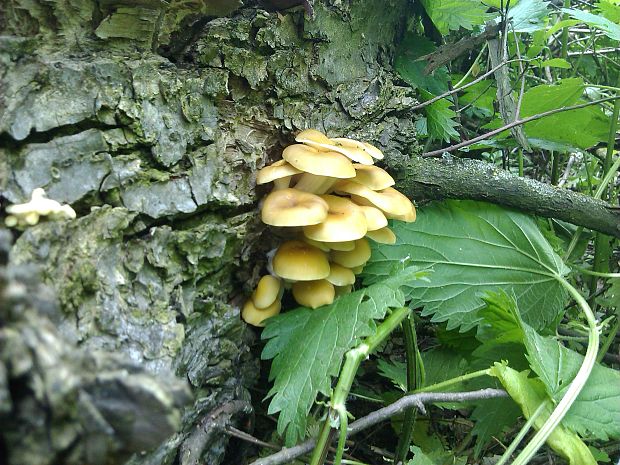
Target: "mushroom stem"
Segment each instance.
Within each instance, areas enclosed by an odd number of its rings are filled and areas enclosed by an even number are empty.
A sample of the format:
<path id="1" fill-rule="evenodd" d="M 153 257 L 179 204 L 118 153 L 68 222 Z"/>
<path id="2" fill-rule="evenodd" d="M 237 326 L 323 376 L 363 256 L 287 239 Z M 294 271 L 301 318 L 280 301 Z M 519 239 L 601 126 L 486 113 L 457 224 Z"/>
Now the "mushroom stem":
<path id="1" fill-rule="evenodd" d="M 289 176 L 273 180 L 274 186 L 273 190 L 278 190 L 285 189 L 289 187 L 292 176 Z"/>
<path id="2" fill-rule="evenodd" d="M 335 183 L 338 179 L 325 176 L 316 175 L 308 173 L 304 173 L 299 180 L 295 185 L 295 189 L 315 194 L 325 194 Z"/>

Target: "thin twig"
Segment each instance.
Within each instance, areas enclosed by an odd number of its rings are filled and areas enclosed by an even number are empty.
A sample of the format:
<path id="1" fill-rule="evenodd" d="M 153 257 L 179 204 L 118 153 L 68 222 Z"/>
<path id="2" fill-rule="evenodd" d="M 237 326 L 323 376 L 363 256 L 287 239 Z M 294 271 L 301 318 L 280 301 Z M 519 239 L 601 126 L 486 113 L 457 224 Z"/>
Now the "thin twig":
<path id="1" fill-rule="evenodd" d="M 620 48 L 606 48 L 608 49 L 592 50 L 588 50 L 577 52 L 568 52 L 569 57 L 573 56 L 584 55 L 603 54 L 614 53 L 618 53 L 620 52 Z"/>
<path id="2" fill-rule="evenodd" d="M 477 391 L 467 392 L 445 393 L 421 393 L 405 396 L 392 404 L 357 420 L 349 425 L 348 431 L 349 435 L 355 434 L 376 424 L 386 420 L 410 407 L 415 407 L 419 408 L 425 404 L 437 402 L 461 402 L 465 401 L 506 397 L 507 393 L 503 390 L 499 389 L 482 389 Z M 316 441 L 314 438 L 290 448 L 284 448 L 280 451 L 267 457 L 260 458 L 249 465 L 281 465 L 289 462 L 300 456 L 308 453 L 314 448 Z"/>
<path id="3" fill-rule="evenodd" d="M 570 175 L 570 172 L 574 163 L 579 155 L 578 153 L 571 153 L 567 162 L 564 172 L 562 176 L 558 182 L 558 187 L 563 187 L 564 185 L 567 181 Z"/>
<path id="4" fill-rule="evenodd" d="M 518 120 L 464 142 L 460 143 L 444 148 L 428 152 L 422 153 L 422 157 L 435 157 L 440 156 L 445 153 L 451 152 L 476 143 L 498 134 L 513 127 L 520 125 L 562 112 L 574 110 L 597 104 L 616 100 L 620 98 L 620 96 L 613 96 L 581 104 L 558 108 Z"/>
<path id="5" fill-rule="evenodd" d="M 275 450 L 280 450 L 280 446 L 270 443 L 265 442 L 251 435 L 232 426 L 228 426 L 225 431 L 229 435 L 251 443 L 259 446 Z"/>
<path id="6" fill-rule="evenodd" d="M 525 70 L 521 61 L 521 58 L 519 42 L 516 32 L 512 26 L 511 28 L 515 41 L 517 58 L 519 59 L 519 71 L 521 78 L 521 84 L 518 99 L 516 104 L 515 113 L 515 121 L 519 119 L 522 102 L 523 97 L 525 92 Z"/>
<path id="7" fill-rule="evenodd" d="M 515 62 L 519 60 L 508 60 L 510 61 L 503 62 L 478 77 L 474 80 L 460 87 L 457 87 L 442 94 L 434 97 L 431 99 L 414 106 L 410 107 L 410 110 L 417 110 L 425 107 L 432 104 L 439 100 L 446 98 L 453 94 L 461 91 L 482 81 L 487 77 L 491 75 L 500 68 L 508 64 Z"/>

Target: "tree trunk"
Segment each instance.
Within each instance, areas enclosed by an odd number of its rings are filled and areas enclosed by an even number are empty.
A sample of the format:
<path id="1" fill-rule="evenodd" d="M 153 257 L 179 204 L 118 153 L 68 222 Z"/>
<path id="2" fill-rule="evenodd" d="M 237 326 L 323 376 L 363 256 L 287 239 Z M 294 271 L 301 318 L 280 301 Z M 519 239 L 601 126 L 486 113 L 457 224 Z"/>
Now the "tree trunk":
<path id="1" fill-rule="evenodd" d="M 0 421 L 3 425 L 0 462 L 25 465 L 63 463 L 120 463 L 129 453 L 155 448 L 151 453 L 135 455 L 130 463 L 168 464 L 223 463 L 228 440 L 222 429 L 230 422 L 251 424 L 248 387 L 254 382 L 258 367 L 248 348 L 255 336 L 239 318 L 239 306 L 260 274 L 271 239 L 257 220 L 255 170 L 278 158 L 296 130 L 309 127 L 375 142 L 397 158 L 416 150 L 411 89 L 400 86 L 390 67 L 393 47 L 405 24 L 407 0 L 327 0 L 276 12 L 279 2 L 181 1 L 140 0 L 10 0 L 0 5 L 0 189 L 4 204 L 26 201 L 34 188 L 43 187 L 50 198 L 72 205 L 77 212 L 76 220 L 43 222 L 13 234 L 7 270 L 23 270 L 17 278 L 8 271 L 0 301 L 13 302 L 0 310 Z M 142 411 L 144 397 L 139 389 L 120 407 L 107 397 L 100 376 L 125 370 L 128 363 L 143 382 L 162 387 L 152 392 L 151 422 L 167 425 L 155 436 L 125 410 Z M 9 290 L 19 288 L 26 266 L 38 265 L 42 282 L 55 292 L 45 302 L 25 296 L 16 305 Z M 179 424 L 177 406 L 182 388 L 171 373 L 190 383 L 196 399 L 186 407 L 178 433 L 162 443 L 161 434 Z M 10 350 L 11 334 L 31 334 L 40 324 L 49 330 L 23 348 L 35 355 L 16 359 Z M 105 369 L 87 361 L 94 352 L 110 355 Z M 127 394 L 135 378 L 115 377 L 114 385 Z M 241 463 L 242 448 L 229 448 L 227 462 Z M 46 338 L 55 340 L 58 348 L 52 355 L 45 347 Z M 43 366 L 47 355 L 54 367 Z M 27 317 L 16 308 L 28 308 Z"/>

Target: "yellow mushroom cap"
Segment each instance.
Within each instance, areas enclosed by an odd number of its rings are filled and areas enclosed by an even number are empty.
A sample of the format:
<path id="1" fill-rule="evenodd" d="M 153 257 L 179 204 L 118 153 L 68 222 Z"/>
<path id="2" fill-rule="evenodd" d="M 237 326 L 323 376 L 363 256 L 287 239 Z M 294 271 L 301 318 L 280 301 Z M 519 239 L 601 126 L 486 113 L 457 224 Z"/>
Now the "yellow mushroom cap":
<path id="1" fill-rule="evenodd" d="M 360 265 L 355 267 L 352 267 L 351 269 L 355 275 L 361 274 L 365 266 L 365 264 Z"/>
<path id="2" fill-rule="evenodd" d="M 363 238 L 356 241 L 356 246 L 354 250 L 346 252 L 338 251 L 331 251 L 331 261 L 348 268 L 354 268 L 365 264 L 370 257 L 371 253 L 370 245 L 366 239 Z"/>
<path id="3" fill-rule="evenodd" d="M 352 250 L 355 248 L 355 244 L 354 239 L 350 241 L 329 242 L 328 244 L 331 250 L 348 251 Z"/>
<path id="4" fill-rule="evenodd" d="M 265 320 L 280 313 L 281 305 L 279 298 L 273 304 L 266 308 L 261 310 L 256 308 L 252 300 L 248 299 L 244 305 L 241 314 L 242 317 L 245 322 L 254 326 L 261 327 L 265 327 L 264 320 Z"/>
<path id="5" fill-rule="evenodd" d="M 324 252 L 329 252 L 331 249 L 330 245 L 324 242 L 318 241 L 313 240 L 306 237 L 307 236 L 303 236 L 299 239 L 317 248 Z"/>
<path id="6" fill-rule="evenodd" d="M 279 276 L 285 279 L 297 281 L 306 281 L 322 279 L 326 278 L 330 272 L 330 266 L 326 254 L 317 248 L 298 240 L 291 240 L 283 243 L 278 249 L 273 259 L 273 270 Z"/>
<path id="7" fill-rule="evenodd" d="M 313 142 L 325 144 L 333 144 L 332 140 L 325 135 L 321 132 L 315 129 L 307 129 L 302 131 L 296 136 L 295 140 L 298 142 L 312 141 Z"/>
<path id="8" fill-rule="evenodd" d="M 366 237 L 370 238 L 376 242 L 386 244 L 394 244 L 396 241 L 396 237 L 392 230 L 388 226 L 380 229 L 372 231 L 367 231 Z"/>
<path id="9" fill-rule="evenodd" d="M 354 182 L 345 180 L 337 183 L 334 187 L 335 191 L 347 193 L 357 196 L 365 198 L 375 206 L 382 210 L 387 214 L 398 215 L 405 215 L 410 211 L 412 205 L 408 198 L 396 190 L 390 187 L 380 191 L 375 191 L 361 184 Z"/>
<path id="10" fill-rule="evenodd" d="M 330 275 L 326 279 L 335 286 L 339 286 L 352 285 L 355 281 L 355 276 L 352 270 L 348 268 L 342 266 L 335 263 L 330 263 Z"/>
<path id="11" fill-rule="evenodd" d="M 266 275 L 260 279 L 252 296 L 252 300 L 256 308 L 260 309 L 264 309 L 270 306 L 280 297 L 281 283 L 280 279 L 270 275 Z"/>
<path id="12" fill-rule="evenodd" d="M 279 179 L 302 173 L 302 172 L 288 163 L 284 160 L 279 160 L 271 165 L 264 167 L 257 172 L 257 179 L 256 181 L 258 185 L 264 184 Z"/>
<path id="13" fill-rule="evenodd" d="M 387 219 L 393 219 L 406 222 L 414 222 L 416 219 L 416 211 L 415 207 L 412 203 L 408 212 L 403 215 L 398 215 L 386 214 Z"/>
<path id="14" fill-rule="evenodd" d="M 317 224 L 327 218 L 328 204 L 318 196 L 310 193 L 303 192 L 289 188 L 283 189 L 271 192 L 265 199 L 261 212 L 262 221 L 267 224 L 275 226 L 303 226 Z"/>
<path id="15" fill-rule="evenodd" d="M 341 179 L 352 178 L 355 176 L 355 170 L 351 161 L 341 154 L 333 151 L 325 152 L 321 152 L 314 148 L 303 144 L 294 144 L 285 148 L 282 154 L 283 158 L 294 167 L 307 173 Z"/>
<path id="16" fill-rule="evenodd" d="M 323 143 L 317 142 L 311 139 L 298 139 L 297 140 L 308 146 L 324 153 L 330 153 L 335 152 L 343 155 L 351 160 L 355 161 L 355 162 L 367 165 L 372 165 L 374 162 L 373 158 L 363 149 L 356 147 L 347 147 L 334 143 Z"/>
<path id="17" fill-rule="evenodd" d="M 366 218 L 367 222 L 367 227 L 368 231 L 373 231 L 387 226 L 388 222 L 386 217 L 382 211 L 372 206 L 361 205 L 360 207 Z"/>
<path id="18" fill-rule="evenodd" d="M 372 165 L 372 166 L 360 164 L 354 164 L 356 171 L 356 176 L 351 180 L 364 185 L 375 191 L 382 190 L 394 185 L 395 183 L 394 179 L 386 171 L 379 167 Z"/>
<path id="19" fill-rule="evenodd" d="M 348 199 L 331 195 L 322 195 L 321 198 L 326 201 L 329 207 L 328 211 L 327 218 L 320 223 L 315 225 L 305 226 L 303 230 L 305 236 L 311 239 L 326 242 L 337 242 L 348 241 L 358 239 L 365 235 L 367 230 L 366 219 L 360 208 Z"/>
<path id="20" fill-rule="evenodd" d="M 292 287 L 292 293 L 294 298 L 298 304 L 315 309 L 321 306 L 330 304 L 333 302 L 335 295 L 335 290 L 333 285 L 328 281 L 324 279 L 319 280 L 299 282 L 295 282 Z"/>
<path id="21" fill-rule="evenodd" d="M 363 150 L 374 158 L 379 159 L 383 159 L 384 157 L 383 153 L 376 147 L 368 143 L 346 138 L 332 138 L 331 140 L 337 144 L 347 147 L 355 147 Z"/>

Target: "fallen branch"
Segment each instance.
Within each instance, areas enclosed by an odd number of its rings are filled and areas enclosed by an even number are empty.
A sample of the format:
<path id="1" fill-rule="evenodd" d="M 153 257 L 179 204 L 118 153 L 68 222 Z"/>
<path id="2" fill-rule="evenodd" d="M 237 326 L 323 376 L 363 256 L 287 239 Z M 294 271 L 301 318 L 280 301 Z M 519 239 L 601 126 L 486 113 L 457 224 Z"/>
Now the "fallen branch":
<path id="1" fill-rule="evenodd" d="M 545 217 L 554 218 L 578 225 L 616 237 L 620 237 L 620 210 L 603 201 L 588 196 L 523 177 L 519 177 L 488 163 L 474 160 L 453 158 L 435 159 L 415 157 L 406 162 L 406 166 L 390 166 L 395 171 L 400 170 L 404 178 L 398 182 L 398 189 L 411 198 L 419 202 L 432 200 L 451 199 L 469 199 L 486 201 Z"/>
<path id="2" fill-rule="evenodd" d="M 418 61 L 426 60 L 427 64 L 424 70 L 424 74 L 430 74 L 440 67 L 450 62 L 456 58 L 469 51 L 477 48 L 487 40 L 496 36 L 501 29 L 500 24 L 494 24 L 486 27 L 482 33 L 476 36 L 472 36 L 461 39 L 455 43 L 443 45 L 431 53 L 418 58 Z"/>
<path id="3" fill-rule="evenodd" d="M 369 428 L 409 408 L 415 407 L 424 412 L 424 404 L 439 402 L 460 402 L 472 400 L 487 399 L 501 397 L 506 397 L 507 393 L 503 390 L 497 389 L 484 389 L 476 391 L 468 392 L 444 393 L 421 393 L 405 396 L 392 404 L 357 420 L 349 425 L 348 432 L 349 436 Z M 251 463 L 250 465 L 282 465 L 312 451 L 316 443 L 316 439 L 311 439 L 290 448 L 284 448 L 280 451 L 267 457 L 261 458 Z"/>

